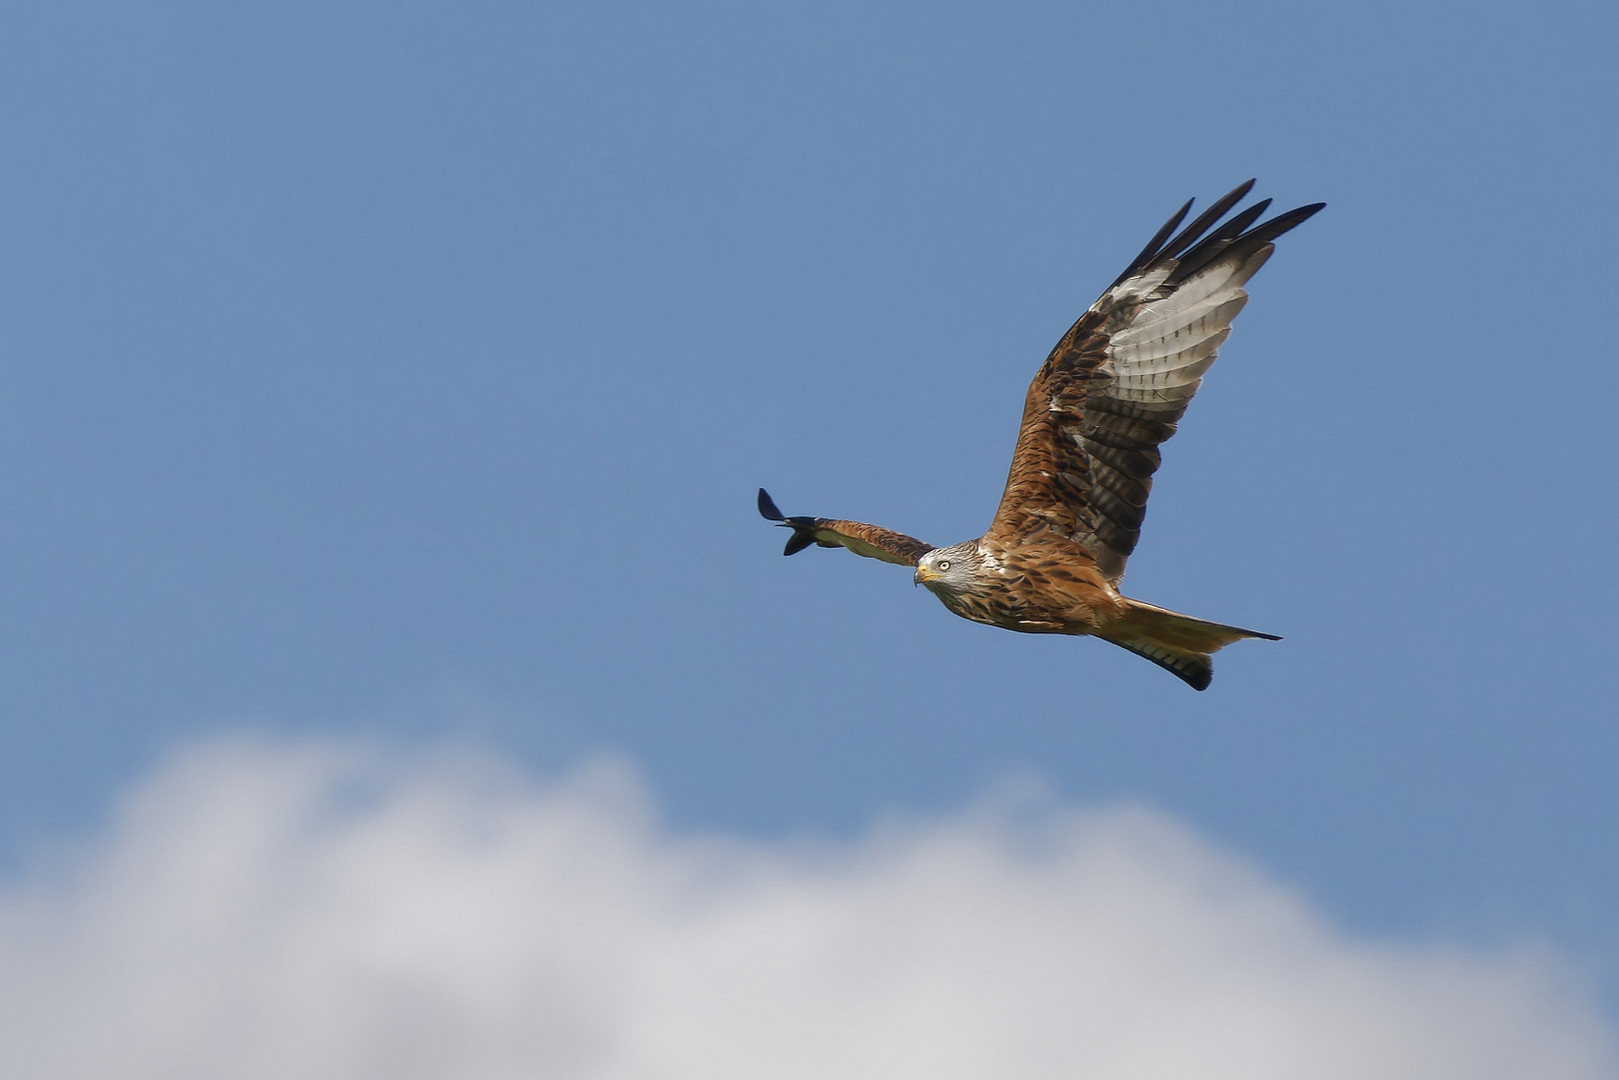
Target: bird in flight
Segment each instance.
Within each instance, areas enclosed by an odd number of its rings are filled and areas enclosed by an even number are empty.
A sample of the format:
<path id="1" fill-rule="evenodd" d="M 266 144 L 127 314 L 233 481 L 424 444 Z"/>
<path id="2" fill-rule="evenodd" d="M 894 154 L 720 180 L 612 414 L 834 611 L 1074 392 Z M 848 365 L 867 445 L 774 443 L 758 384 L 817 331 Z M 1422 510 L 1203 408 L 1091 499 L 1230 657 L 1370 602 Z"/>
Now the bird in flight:
<path id="1" fill-rule="evenodd" d="M 792 530 L 783 554 L 792 555 L 810 546 L 844 547 L 859 555 L 915 567 L 914 580 L 930 589 L 952 612 L 967 619 L 1020 632 L 1093 635 L 1142 656 L 1203 691 L 1212 679 L 1211 654 L 1238 639 L 1278 637 L 1191 617 L 1124 596 L 1118 591 L 1127 561 L 1138 541 L 1153 474 L 1160 465 L 1159 445 L 1170 438 L 1248 297 L 1244 285 L 1271 256 L 1274 240 L 1324 208 L 1324 202 L 1303 206 L 1261 222 L 1269 198 L 1225 218 L 1254 185 L 1249 179 L 1181 229 L 1193 203 L 1189 199 L 1058 342 L 1029 386 L 1006 489 L 988 532 L 976 539 L 941 548 L 885 528 L 854 521 L 783 515 L 762 487 L 757 500 L 762 516 Z"/>

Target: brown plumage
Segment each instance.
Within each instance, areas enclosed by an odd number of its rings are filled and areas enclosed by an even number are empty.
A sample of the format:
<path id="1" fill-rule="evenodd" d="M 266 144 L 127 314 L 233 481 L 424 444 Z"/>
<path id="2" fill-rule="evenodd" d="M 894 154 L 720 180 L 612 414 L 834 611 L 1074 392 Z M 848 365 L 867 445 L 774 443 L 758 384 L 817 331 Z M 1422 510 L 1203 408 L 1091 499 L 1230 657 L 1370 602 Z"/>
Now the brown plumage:
<path id="1" fill-rule="evenodd" d="M 1171 437 L 1248 296 L 1243 286 L 1271 256 L 1274 240 L 1320 210 L 1324 204 L 1304 206 L 1255 225 L 1271 202 L 1265 199 L 1221 221 L 1254 185 L 1250 179 L 1176 233 L 1192 204 L 1190 200 L 1164 225 L 1129 266 L 1058 342 L 1029 387 L 1005 493 L 990 528 L 978 539 L 939 549 L 915 538 L 860 522 L 782 515 L 762 488 L 758 505 L 763 516 L 793 530 L 784 554 L 791 555 L 810 545 L 846 547 L 860 555 L 917 567 L 915 575 L 954 613 L 975 621 L 1024 632 L 1094 635 L 1141 655 L 1202 691 L 1212 679 L 1211 653 L 1243 637 L 1278 639 L 1271 635 L 1200 620 L 1122 596 L 1117 589 L 1137 541 L 1153 476 L 1160 463 L 1159 445 Z"/>

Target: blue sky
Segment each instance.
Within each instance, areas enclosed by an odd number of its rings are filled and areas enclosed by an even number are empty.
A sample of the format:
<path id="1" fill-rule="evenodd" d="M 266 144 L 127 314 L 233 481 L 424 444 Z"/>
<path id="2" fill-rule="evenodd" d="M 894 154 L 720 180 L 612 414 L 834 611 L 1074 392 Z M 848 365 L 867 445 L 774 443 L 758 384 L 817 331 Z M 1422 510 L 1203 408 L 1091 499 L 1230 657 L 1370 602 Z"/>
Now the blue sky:
<path id="1" fill-rule="evenodd" d="M 1618 378 L 1604 323 L 1616 280 L 1614 13 L 1602 6 L 1279 6 L 875 5 L 84 5 L 8 13 L 0 33 L 0 176 L 9 195 L 0 286 L 0 491 L 5 513 L 0 852 L 11 880 L 26 880 L 64 844 L 100 835 L 120 798 L 189 747 L 244 730 L 278 744 L 333 737 L 414 750 L 473 746 L 543 781 L 603 752 L 632 763 L 670 827 L 767 843 L 857 836 L 883 814 L 952 815 L 1010 776 L 1036 777 L 1063 806 L 1148 806 L 1295 889 L 1343 932 L 1394 942 L 1548 941 L 1619 1005 L 1619 734 L 1611 684 L 1618 475 L 1609 418 Z M 1285 635 L 1222 652 L 1208 694 L 1098 642 L 1003 634 L 953 618 L 899 569 L 818 550 L 788 561 L 752 504 L 761 483 L 787 511 L 873 520 L 943 545 L 980 534 L 998 501 L 1024 389 L 1048 347 L 1184 198 L 1211 200 L 1249 175 L 1284 207 L 1325 199 L 1329 209 L 1283 240 L 1165 458 L 1127 591 L 1182 611 Z"/>

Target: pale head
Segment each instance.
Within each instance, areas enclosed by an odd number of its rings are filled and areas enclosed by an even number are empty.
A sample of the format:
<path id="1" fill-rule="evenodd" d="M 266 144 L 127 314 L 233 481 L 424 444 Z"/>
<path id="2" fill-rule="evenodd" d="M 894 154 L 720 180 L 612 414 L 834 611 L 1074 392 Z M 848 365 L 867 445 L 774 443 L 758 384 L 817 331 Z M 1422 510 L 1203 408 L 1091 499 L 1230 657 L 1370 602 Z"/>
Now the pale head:
<path id="1" fill-rule="evenodd" d="M 914 577 L 915 583 L 925 585 L 937 594 L 961 594 L 977 590 L 975 579 L 981 568 L 983 557 L 975 540 L 929 551 L 920 558 Z"/>

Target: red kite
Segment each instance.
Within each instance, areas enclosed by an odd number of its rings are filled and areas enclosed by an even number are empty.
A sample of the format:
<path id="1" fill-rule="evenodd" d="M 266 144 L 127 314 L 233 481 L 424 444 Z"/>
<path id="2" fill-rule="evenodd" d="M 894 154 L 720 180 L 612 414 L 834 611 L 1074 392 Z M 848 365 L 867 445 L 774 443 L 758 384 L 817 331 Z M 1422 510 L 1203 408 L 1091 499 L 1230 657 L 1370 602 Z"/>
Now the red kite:
<path id="1" fill-rule="evenodd" d="M 1323 202 L 1301 207 L 1256 224 L 1271 202 L 1265 199 L 1220 222 L 1252 189 L 1252 179 L 1233 190 L 1177 233 L 1193 202 L 1183 205 L 1116 280 L 1059 341 L 1030 385 L 1006 488 L 990 529 L 977 539 L 941 548 L 899 533 L 859 522 L 782 515 L 763 488 L 757 505 L 765 517 L 793 530 L 783 554 L 791 555 L 813 544 L 916 567 L 915 574 L 952 612 L 971 620 L 1022 632 L 1096 636 L 1144 657 L 1202 691 L 1212 681 L 1211 653 L 1243 637 L 1278 640 L 1275 636 L 1189 617 L 1121 595 L 1117 589 L 1138 537 L 1162 442 L 1171 437 L 1248 295 L 1243 287 L 1273 253 L 1273 241 L 1322 209 Z"/>

